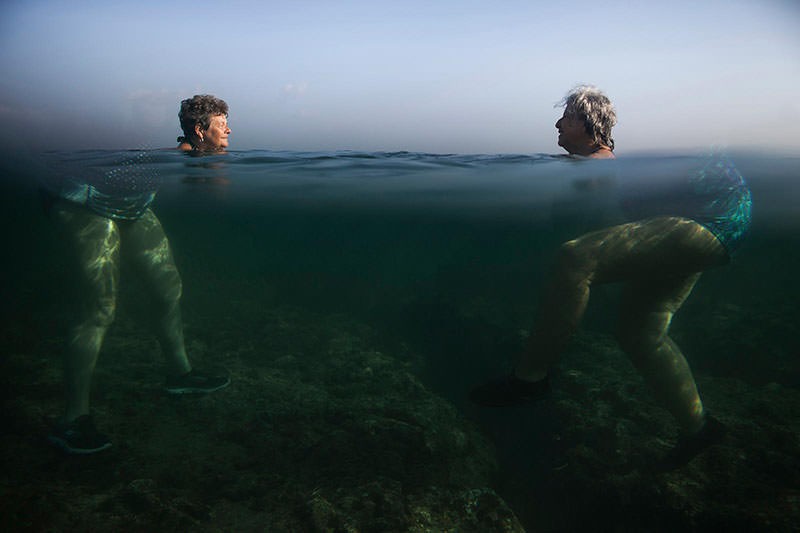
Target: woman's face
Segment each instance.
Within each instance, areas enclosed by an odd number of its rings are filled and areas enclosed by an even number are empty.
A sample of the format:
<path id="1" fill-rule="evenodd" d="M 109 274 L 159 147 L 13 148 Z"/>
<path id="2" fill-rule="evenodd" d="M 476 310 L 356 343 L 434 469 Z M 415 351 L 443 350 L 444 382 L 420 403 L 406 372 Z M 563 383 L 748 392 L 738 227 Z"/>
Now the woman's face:
<path id="1" fill-rule="evenodd" d="M 227 123 L 227 119 L 225 115 L 216 115 L 211 118 L 209 127 L 204 131 L 198 126 L 200 130 L 199 134 L 203 140 L 203 147 L 210 150 L 221 150 L 228 147 L 228 137 L 231 131 Z"/>
<path id="2" fill-rule="evenodd" d="M 559 134 L 558 139 L 558 145 L 564 148 L 570 153 L 581 153 L 582 150 L 592 145 L 592 140 L 586 132 L 585 126 L 582 120 L 573 114 L 565 110 L 563 115 L 555 124 Z"/>

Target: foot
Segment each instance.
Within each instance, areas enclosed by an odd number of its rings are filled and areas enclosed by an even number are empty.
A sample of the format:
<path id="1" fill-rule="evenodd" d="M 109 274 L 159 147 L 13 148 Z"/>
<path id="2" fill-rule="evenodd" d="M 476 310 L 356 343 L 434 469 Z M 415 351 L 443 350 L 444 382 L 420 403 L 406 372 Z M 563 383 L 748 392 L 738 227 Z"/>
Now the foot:
<path id="1" fill-rule="evenodd" d="M 166 381 L 165 388 L 168 393 L 173 394 L 198 394 L 214 392 L 229 385 L 230 381 L 229 376 L 212 376 L 204 374 L 195 370 L 179 376 L 168 376 Z"/>
<path id="2" fill-rule="evenodd" d="M 727 432 L 725 425 L 715 418 L 707 415 L 703 426 L 700 430 L 693 434 L 680 438 L 678 442 L 662 459 L 659 465 L 661 471 L 670 471 L 684 466 L 700 453 L 709 447 L 720 442 Z"/>
<path id="3" fill-rule="evenodd" d="M 109 448 L 113 445 L 107 436 L 97 431 L 90 415 L 83 415 L 70 422 L 59 424 L 48 437 L 49 441 L 67 453 L 74 454 L 93 454 Z"/>
<path id="4" fill-rule="evenodd" d="M 493 407 L 503 407 L 523 404 L 533 402 L 547 398 L 551 393 L 548 377 L 538 381 L 527 381 L 510 374 L 487 382 L 472 389 L 469 395 L 470 400 L 479 405 Z"/>

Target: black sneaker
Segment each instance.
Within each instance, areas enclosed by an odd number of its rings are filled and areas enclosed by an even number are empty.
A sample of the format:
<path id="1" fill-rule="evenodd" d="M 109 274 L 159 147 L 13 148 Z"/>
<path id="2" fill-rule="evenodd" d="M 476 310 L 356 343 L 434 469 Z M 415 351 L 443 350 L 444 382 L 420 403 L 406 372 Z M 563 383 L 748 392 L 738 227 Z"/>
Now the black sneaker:
<path id="1" fill-rule="evenodd" d="M 472 389 L 469 395 L 470 400 L 479 405 L 493 407 L 503 407 L 524 404 L 544 399 L 550 396 L 551 390 L 548 377 L 534 382 L 526 381 L 511 374 L 487 382 Z"/>
<path id="2" fill-rule="evenodd" d="M 715 418 L 707 415 L 703 427 L 696 433 L 680 438 L 677 443 L 661 460 L 658 466 L 658 470 L 664 472 L 674 470 L 683 466 L 689 462 L 696 456 L 707 448 L 720 442 L 727 432 L 726 426 L 721 422 Z"/>
<path id="3" fill-rule="evenodd" d="M 90 415 L 82 415 L 71 422 L 64 424 L 60 424 L 48 437 L 49 441 L 60 448 L 64 451 L 71 454 L 91 454 L 99 452 L 111 447 L 112 443 L 107 436 L 97 431 Z"/>
<path id="4" fill-rule="evenodd" d="M 211 376 L 193 370 L 181 376 L 168 376 L 166 382 L 165 388 L 168 393 L 173 394 L 187 394 L 208 393 L 216 391 L 229 385 L 230 381 L 229 377 L 225 376 Z"/>

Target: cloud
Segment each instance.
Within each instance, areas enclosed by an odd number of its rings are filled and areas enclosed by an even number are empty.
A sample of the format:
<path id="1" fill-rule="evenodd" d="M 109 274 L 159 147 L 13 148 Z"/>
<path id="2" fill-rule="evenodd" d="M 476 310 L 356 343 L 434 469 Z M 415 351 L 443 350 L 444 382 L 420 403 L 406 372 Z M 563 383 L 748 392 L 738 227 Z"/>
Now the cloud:
<path id="1" fill-rule="evenodd" d="M 303 81 L 303 82 L 292 83 L 288 83 L 284 84 L 281 90 L 281 94 L 285 97 L 290 98 L 298 98 L 302 96 L 307 92 L 308 88 L 308 83 Z"/>
<path id="2" fill-rule="evenodd" d="M 180 106 L 180 101 L 186 97 L 184 93 L 175 90 L 161 89 L 154 90 L 148 89 L 136 89 L 125 94 L 124 121 L 126 127 L 134 127 L 137 123 L 141 127 L 164 128 L 170 125 L 177 125 L 177 113 Z"/>
<path id="3" fill-rule="evenodd" d="M 25 122 L 42 122 L 46 119 L 46 114 L 42 109 L 38 109 L 27 107 L 19 107 L 0 103 L 0 119 L 5 120 L 9 120 Z"/>
<path id="4" fill-rule="evenodd" d="M 176 101 L 180 101 L 183 93 L 177 91 L 164 89 L 157 90 L 145 89 L 136 89 L 138 90 L 131 91 L 126 95 L 126 99 L 131 102 L 150 105 L 159 105 L 170 104 L 174 105 Z"/>

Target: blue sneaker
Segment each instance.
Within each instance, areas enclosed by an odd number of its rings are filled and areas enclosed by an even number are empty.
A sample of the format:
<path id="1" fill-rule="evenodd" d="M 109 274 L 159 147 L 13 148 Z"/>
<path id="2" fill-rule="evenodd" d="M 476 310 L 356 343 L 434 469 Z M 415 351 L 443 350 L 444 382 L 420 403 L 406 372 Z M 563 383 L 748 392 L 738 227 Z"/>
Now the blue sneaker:
<path id="1" fill-rule="evenodd" d="M 168 393 L 173 394 L 200 394 L 213 392 L 228 386 L 231 382 L 228 376 L 211 376 L 192 370 L 182 376 L 168 376 L 166 381 L 165 388 Z"/>
<path id="2" fill-rule="evenodd" d="M 110 439 L 105 435 L 96 430 L 91 415 L 83 415 L 68 423 L 60 424 L 54 430 L 48 437 L 49 441 L 67 453 L 74 454 L 91 454 L 99 452 L 109 448 L 112 446 Z"/>

